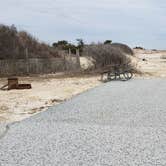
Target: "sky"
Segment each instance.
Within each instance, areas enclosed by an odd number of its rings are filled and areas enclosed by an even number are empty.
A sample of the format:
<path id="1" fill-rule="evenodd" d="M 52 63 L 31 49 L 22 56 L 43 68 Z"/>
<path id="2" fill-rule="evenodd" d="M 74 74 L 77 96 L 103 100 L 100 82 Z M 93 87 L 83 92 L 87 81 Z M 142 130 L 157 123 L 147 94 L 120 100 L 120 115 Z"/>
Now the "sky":
<path id="1" fill-rule="evenodd" d="M 40 40 L 50 44 L 59 40 L 67 40 L 73 43 L 78 38 L 82 38 L 87 43 L 103 41 L 109 39 L 115 42 L 119 42 L 127 44 L 132 47 L 139 46 L 152 49 L 166 49 L 166 0 L 85 0 L 81 1 L 77 0 L 0 0 L 0 23 L 3 24 L 10 25 L 14 24 L 19 30 L 26 30 Z"/>

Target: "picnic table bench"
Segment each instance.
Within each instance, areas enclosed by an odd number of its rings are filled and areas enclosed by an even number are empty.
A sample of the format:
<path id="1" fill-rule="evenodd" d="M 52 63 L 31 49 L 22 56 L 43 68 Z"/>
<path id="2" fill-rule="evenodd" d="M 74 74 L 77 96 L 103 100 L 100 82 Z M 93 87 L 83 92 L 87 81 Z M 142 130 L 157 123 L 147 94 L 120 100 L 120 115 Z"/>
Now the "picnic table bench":
<path id="1" fill-rule="evenodd" d="M 125 64 L 121 65 L 109 65 L 102 69 L 104 70 L 100 73 L 101 75 L 101 79 L 103 82 L 105 77 L 107 82 L 108 81 L 120 79 L 121 80 L 126 80 L 124 81 L 131 79 L 133 76 L 133 74 L 131 66 L 128 64 Z"/>

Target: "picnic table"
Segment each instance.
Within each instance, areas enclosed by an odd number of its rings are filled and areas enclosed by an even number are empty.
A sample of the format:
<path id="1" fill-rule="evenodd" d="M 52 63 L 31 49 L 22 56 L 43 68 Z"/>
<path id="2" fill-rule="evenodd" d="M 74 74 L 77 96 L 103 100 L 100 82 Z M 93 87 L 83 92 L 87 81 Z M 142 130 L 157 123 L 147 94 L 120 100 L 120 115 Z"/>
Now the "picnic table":
<path id="1" fill-rule="evenodd" d="M 132 70 L 131 65 L 127 64 L 118 65 L 120 64 L 116 65 L 108 65 L 104 67 L 101 73 L 101 80 L 104 81 L 104 80 L 108 81 L 120 79 L 121 80 L 125 80 L 125 81 L 129 80 L 133 77 L 133 73 Z"/>

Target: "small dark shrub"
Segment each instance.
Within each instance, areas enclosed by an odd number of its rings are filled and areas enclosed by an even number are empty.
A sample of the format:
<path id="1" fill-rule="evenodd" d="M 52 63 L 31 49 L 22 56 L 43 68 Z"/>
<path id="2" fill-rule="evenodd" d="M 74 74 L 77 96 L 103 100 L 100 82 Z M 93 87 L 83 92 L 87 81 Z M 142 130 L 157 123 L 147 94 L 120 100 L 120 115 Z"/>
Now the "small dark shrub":
<path id="1" fill-rule="evenodd" d="M 137 46 L 133 48 L 136 49 L 145 50 L 143 47 Z"/>

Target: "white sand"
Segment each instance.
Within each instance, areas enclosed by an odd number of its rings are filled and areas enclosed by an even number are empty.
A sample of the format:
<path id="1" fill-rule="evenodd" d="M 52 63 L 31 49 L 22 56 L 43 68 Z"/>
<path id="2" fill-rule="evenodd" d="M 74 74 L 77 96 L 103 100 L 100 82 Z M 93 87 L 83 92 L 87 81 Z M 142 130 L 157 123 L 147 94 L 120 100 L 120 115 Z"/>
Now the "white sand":
<path id="1" fill-rule="evenodd" d="M 137 60 L 137 68 L 141 71 L 143 72 L 143 76 L 148 77 L 160 77 L 165 78 L 166 76 L 166 59 L 163 59 L 162 56 L 165 56 L 166 58 L 166 51 L 159 51 L 143 50 L 135 50 L 135 56 L 136 56 L 135 60 Z M 146 59 L 146 61 L 142 61 L 142 59 Z"/>
<path id="2" fill-rule="evenodd" d="M 53 105 L 58 104 L 67 99 L 71 98 L 71 97 L 87 90 L 100 84 L 99 77 L 95 76 L 91 77 L 85 77 L 63 78 L 56 78 L 53 76 L 48 76 L 44 77 L 23 77 L 18 79 L 23 83 L 31 83 L 32 85 L 32 89 L 28 90 L 19 90 L 1 91 L 0 89 L 0 121 L 6 122 L 10 122 L 19 121 L 23 119 L 33 115 L 44 110 Z M 6 79 L 1 79 L 0 82 L 0 87 L 5 84 L 6 84 Z"/>

